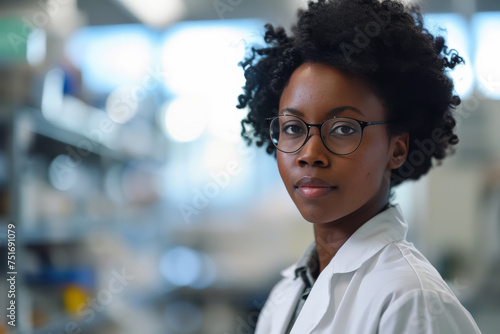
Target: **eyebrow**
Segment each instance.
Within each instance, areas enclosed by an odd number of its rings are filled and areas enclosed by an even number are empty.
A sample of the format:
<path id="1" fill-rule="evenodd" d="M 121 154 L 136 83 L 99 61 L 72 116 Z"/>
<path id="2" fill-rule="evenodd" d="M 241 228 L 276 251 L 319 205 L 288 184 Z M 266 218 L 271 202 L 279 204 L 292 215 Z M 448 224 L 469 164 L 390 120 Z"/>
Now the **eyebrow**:
<path id="1" fill-rule="evenodd" d="M 341 106 L 336 108 L 335 108 L 327 112 L 327 116 L 332 116 L 332 117 L 341 112 L 345 110 L 351 110 L 363 116 L 365 116 L 360 110 L 353 106 Z M 282 113 L 286 111 L 295 115 L 303 117 L 304 113 L 294 108 L 283 108 Z"/>

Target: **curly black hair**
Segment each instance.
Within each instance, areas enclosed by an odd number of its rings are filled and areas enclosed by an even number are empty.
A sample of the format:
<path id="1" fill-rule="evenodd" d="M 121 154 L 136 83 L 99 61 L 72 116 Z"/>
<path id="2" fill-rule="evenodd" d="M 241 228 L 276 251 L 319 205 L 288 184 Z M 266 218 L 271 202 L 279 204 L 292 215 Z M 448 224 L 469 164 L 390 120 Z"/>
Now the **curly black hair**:
<path id="1" fill-rule="evenodd" d="M 266 150 L 270 155 L 276 151 L 268 135 L 266 118 L 277 116 L 281 93 L 295 69 L 305 62 L 322 62 L 366 81 L 384 104 L 388 118 L 396 121 L 389 125 L 389 134 L 409 133 L 410 141 L 407 161 L 400 167 L 391 172 L 391 186 L 395 186 L 408 179 L 416 180 L 430 169 L 433 157 L 439 161 L 454 151 L 454 147 L 459 141 L 453 130 L 456 124 L 453 111 L 460 103 L 460 98 L 453 93 L 453 83 L 447 71 L 464 62 L 455 50 L 449 50 L 443 37 L 432 35 L 423 25 L 423 19 L 418 5 L 407 6 L 395 0 L 318 0 L 317 2 L 309 1 L 307 9 L 298 11 L 298 20 L 289 35 L 283 27 L 266 24 L 264 39 L 266 45 L 252 48 L 249 55 L 241 62 L 246 80 L 243 94 L 239 95 L 237 108 L 248 108 L 249 112 L 242 122 L 242 135 L 249 145 L 254 141 L 258 147 L 267 145 Z"/>

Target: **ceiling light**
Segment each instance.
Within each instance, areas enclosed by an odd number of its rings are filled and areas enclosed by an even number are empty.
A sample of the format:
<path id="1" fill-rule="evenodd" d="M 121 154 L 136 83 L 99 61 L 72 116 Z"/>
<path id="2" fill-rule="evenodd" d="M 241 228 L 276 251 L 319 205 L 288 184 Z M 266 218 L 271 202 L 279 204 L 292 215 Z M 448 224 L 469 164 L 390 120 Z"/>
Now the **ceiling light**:
<path id="1" fill-rule="evenodd" d="M 143 0 L 139 1 L 135 0 L 117 0 L 120 4 L 139 20 L 146 24 L 155 28 L 163 28 L 172 23 L 181 19 L 186 11 L 186 8 L 182 0 Z"/>

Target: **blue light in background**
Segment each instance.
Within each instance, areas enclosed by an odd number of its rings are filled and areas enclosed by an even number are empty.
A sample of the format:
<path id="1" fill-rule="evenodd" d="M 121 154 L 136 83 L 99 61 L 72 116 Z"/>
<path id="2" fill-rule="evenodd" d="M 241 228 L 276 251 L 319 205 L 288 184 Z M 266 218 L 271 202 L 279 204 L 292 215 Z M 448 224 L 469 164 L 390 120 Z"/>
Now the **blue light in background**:
<path id="1" fill-rule="evenodd" d="M 160 271 L 169 282 L 177 286 L 188 286 L 195 283 L 202 271 L 203 261 L 199 253 L 192 249 L 187 247 L 179 246 L 167 251 L 160 261 Z"/>
<path id="2" fill-rule="evenodd" d="M 176 98 L 164 104 L 159 111 L 160 120 L 158 120 L 160 127 L 171 140 L 178 142 L 189 142 L 198 138 L 204 131 L 206 124 L 206 113 L 207 105 L 203 100 L 195 96 L 193 97 L 182 97 Z"/>
<path id="3" fill-rule="evenodd" d="M 216 276 L 216 270 L 214 261 L 206 254 L 188 247 L 182 246 L 178 246 L 168 250 L 163 256 L 160 261 L 159 266 L 160 271 L 166 280 L 170 283 L 176 286 L 189 286 L 196 289 L 203 289 L 213 284 Z"/>

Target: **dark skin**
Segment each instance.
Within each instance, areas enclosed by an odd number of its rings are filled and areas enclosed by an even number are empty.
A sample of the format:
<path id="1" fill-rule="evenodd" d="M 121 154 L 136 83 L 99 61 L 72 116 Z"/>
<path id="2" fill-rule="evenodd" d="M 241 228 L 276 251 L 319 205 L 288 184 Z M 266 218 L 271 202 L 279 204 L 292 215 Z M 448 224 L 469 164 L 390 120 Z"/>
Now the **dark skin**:
<path id="1" fill-rule="evenodd" d="M 366 222 L 387 207 L 390 191 L 390 170 L 400 167 L 406 159 L 409 139 L 407 133 L 389 136 L 386 123 L 365 127 L 359 148 L 349 155 L 337 155 L 329 151 L 322 142 L 318 128 L 311 128 L 310 137 L 303 147 L 295 153 L 277 152 L 277 161 L 280 174 L 287 190 L 303 217 L 313 225 L 321 271 L 325 268 L 340 248 L 354 232 Z M 365 82 L 342 72 L 329 65 L 318 63 L 304 63 L 294 71 L 280 98 L 280 114 L 298 116 L 307 123 L 318 124 L 334 116 L 344 116 L 367 122 L 386 121 L 386 113 L 382 102 Z M 337 108 L 348 106 L 342 111 Z"/>

